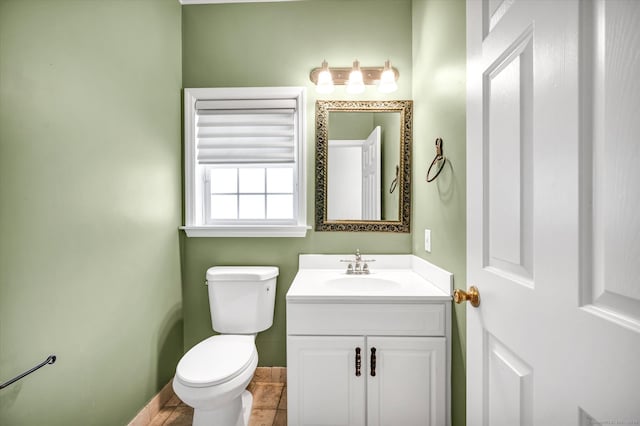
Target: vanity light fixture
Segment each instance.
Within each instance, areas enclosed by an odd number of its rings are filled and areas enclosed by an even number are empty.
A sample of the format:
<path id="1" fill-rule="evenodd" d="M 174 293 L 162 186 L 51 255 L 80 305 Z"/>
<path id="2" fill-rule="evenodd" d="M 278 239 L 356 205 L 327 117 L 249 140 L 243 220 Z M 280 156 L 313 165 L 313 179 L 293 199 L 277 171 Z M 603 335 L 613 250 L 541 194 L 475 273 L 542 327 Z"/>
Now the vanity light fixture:
<path id="1" fill-rule="evenodd" d="M 362 71 L 360 70 L 359 61 L 355 60 L 353 63 L 353 68 L 349 75 L 349 79 L 346 84 L 346 89 L 347 93 L 352 94 L 358 94 L 364 92 L 365 88 Z"/>
<path id="2" fill-rule="evenodd" d="M 354 61 L 353 67 L 329 67 L 325 59 L 320 67 L 313 69 L 310 74 L 310 79 L 316 86 L 316 91 L 321 94 L 327 94 L 332 92 L 335 85 L 345 85 L 347 93 L 352 94 L 362 93 L 365 89 L 365 85 L 377 85 L 379 93 L 390 93 L 396 90 L 398 86 L 396 82 L 399 76 L 398 70 L 392 66 L 389 60 L 385 61 L 384 67 L 361 67 L 358 60 Z"/>
<path id="3" fill-rule="evenodd" d="M 334 87 L 333 78 L 329 69 L 328 64 L 326 60 L 323 60 L 321 69 L 318 74 L 317 79 L 317 83 L 316 92 L 323 94 L 328 94 L 334 91 Z"/>
<path id="4" fill-rule="evenodd" d="M 382 93 L 390 93 L 396 91 L 398 87 L 396 81 L 396 76 L 392 68 L 391 69 L 390 61 L 386 59 L 384 69 L 381 75 L 378 87 L 378 91 Z"/>

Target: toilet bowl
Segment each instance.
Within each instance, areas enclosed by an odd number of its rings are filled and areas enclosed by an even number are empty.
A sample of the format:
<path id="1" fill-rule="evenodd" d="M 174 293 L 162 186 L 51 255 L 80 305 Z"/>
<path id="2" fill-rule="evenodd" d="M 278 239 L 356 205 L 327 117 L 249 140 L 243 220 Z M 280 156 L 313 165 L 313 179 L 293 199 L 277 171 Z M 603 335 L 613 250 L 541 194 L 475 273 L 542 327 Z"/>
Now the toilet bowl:
<path id="1" fill-rule="evenodd" d="M 212 321 L 214 330 L 224 333 L 207 338 L 190 349 L 178 363 L 173 383 L 173 388 L 177 396 L 186 404 L 194 408 L 193 426 L 247 426 L 251 410 L 252 396 L 246 389 L 252 378 L 258 363 L 258 355 L 255 343 L 256 333 L 271 327 L 273 320 L 276 278 L 278 274 L 278 267 L 214 267 L 207 270 L 207 279 Z"/>
<path id="2" fill-rule="evenodd" d="M 178 364 L 173 383 L 174 391 L 184 403 L 194 408 L 194 425 L 223 425 L 244 426 L 251 410 L 251 394 L 245 390 L 252 378 L 257 367 L 258 357 L 254 342 L 254 336 L 240 335 L 217 335 L 202 341 L 185 354 Z"/>

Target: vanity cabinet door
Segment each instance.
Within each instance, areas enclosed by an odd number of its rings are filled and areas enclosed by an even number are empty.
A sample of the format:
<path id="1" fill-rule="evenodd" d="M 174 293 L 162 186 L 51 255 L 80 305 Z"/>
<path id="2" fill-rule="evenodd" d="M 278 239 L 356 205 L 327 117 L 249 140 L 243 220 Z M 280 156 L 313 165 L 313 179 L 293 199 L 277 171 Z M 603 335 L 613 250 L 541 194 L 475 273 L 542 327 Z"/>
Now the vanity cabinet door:
<path id="1" fill-rule="evenodd" d="M 365 426 L 365 409 L 366 353 L 365 338 L 361 336 L 289 336 L 287 341 L 288 385 L 288 425 L 293 426 L 318 425 Z M 356 349 L 360 347 L 360 375 L 356 376 Z"/>
<path id="2" fill-rule="evenodd" d="M 368 426 L 418 426 L 437 426 L 444 425 L 446 420 L 446 354 L 445 337 L 367 337 L 367 354 L 369 361 L 367 372 L 368 408 L 367 407 Z M 374 360 L 372 353 L 375 349 L 375 373 L 373 369 Z"/>

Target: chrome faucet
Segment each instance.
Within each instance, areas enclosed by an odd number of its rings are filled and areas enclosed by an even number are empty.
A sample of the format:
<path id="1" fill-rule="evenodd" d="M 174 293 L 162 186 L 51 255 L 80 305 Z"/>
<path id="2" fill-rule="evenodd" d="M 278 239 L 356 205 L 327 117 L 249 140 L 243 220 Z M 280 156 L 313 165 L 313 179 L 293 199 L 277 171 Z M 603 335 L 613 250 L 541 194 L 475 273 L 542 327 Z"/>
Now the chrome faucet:
<path id="1" fill-rule="evenodd" d="M 341 260 L 341 262 L 349 262 L 347 267 L 346 274 L 353 274 L 358 275 L 365 274 L 369 274 L 370 270 L 367 262 L 372 262 L 376 259 L 367 259 L 363 260 L 359 249 L 356 249 L 355 257 L 355 261 L 349 260 Z"/>

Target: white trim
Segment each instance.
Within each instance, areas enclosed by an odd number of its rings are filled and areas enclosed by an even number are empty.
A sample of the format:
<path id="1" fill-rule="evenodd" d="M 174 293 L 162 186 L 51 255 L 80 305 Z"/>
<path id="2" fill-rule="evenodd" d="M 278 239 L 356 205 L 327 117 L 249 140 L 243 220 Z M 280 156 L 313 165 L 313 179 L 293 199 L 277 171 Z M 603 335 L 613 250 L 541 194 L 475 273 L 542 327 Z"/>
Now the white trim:
<path id="1" fill-rule="evenodd" d="M 330 139 L 328 142 L 328 146 L 331 147 L 362 147 L 365 141 L 366 140 L 348 140 L 334 139 Z"/>
<path id="2" fill-rule="evenodd" d="M 195 173 L 186 174 L 196 169 L 196 148 L 195 143 L 191 143 L 195 138 L 195 118 L 196 114 L 195 103 L 198 98 L 204 94 L 199 89 L 184 89 L 184 128 L 185 134 L 184 138 L 185 156 L 185 218 L 186 224 L 194 224 L 198 222 L 195 215 L 197 211 L 202 211 L 201 205 L 199 209 L 194 203 L 199 199 L 194 195 L 198 192 L 196 187 L 199 179 L 196 179 Z"/>
<path id="3" fill-rule="evenodd" d="M 300 225 L 294 225 L 290 226 L 183 226 L 179 228 L 184 231 L 188 237 L 305 237 L 307 230 L 311 228 L 310 226 Z"/>
<path id="4" fill-rule="evenodd" d="M 412 268 L 415 272 L 431 282 L 448 295 L 453 295 L 454 274 L 424 259 L 414 255 L 412 255 Z"/>
<path id="5" fill-rule="evenodd" d="M 277 2 L 281 2 L 302 1 L 300 0 L 177 0 L 183 5 L 208 4 L 223 4 L 246 3 L 256 3 Z"/>

